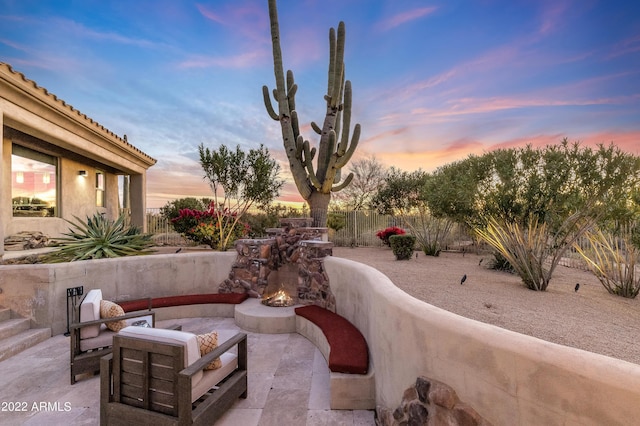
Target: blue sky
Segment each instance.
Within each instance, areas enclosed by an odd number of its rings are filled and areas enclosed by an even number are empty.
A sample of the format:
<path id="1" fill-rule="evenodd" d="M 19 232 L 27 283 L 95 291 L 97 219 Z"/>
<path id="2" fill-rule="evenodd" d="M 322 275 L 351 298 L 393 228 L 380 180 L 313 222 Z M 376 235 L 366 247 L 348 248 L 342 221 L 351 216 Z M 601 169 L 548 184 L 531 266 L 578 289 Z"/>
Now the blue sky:
<path id="1" fill-rule="evenodd" d="M 613 142 L 626 151 L 640 155 L 640 3 L 627 1 L 565 0 L 467 0 L 278 0 L 284 67 L 294 71 L 298 85 L 297 106 L 304 136 L 314 143 L 316 139 L 308 124 L 324 120 L 329 28 L 342 20 L 347 24 L 346 70 L 354 91 L 353 123 L 362 123 L 362 135 L 356 156 L 374 154 L 385 164 L 407 170 L 431 170 L 448 162 L 501 147 L 557 143 L 564 137 L 590 145 Z M 120 1 L 96 0 L 57 1 L 37 0 L 0 0 L 0 59 L 89 116 L 158 160 L 148 174 L 148 206 L 157 207 L 174 198 L 210 195 L 197 160 L 197 146 L 241 145 L 245 150 L 263 143 L 282 164 L 282 177 L 289 177 L 278 124 L 270 119 L 263 106 L 261 86 L 274 87 L 267 0 L 142 0 Z M 291 183 L 282 191 L 281 200 L 301 200 Z"/>

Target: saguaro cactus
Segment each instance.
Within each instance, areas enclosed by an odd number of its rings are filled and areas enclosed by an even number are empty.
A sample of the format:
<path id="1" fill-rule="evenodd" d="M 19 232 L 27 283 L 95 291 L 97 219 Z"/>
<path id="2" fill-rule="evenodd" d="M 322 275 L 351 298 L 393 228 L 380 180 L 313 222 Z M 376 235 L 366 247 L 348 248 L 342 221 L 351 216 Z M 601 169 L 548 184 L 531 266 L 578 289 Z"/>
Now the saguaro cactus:
<path id="1" fill-rule="evenodd" d="M 327 106 L 326 115 L 321 129 L 315 122 L 311 122 L 311 127 L 320 137 L 317 151 L 300 133 L 298 116 L 295 107 L 295 97 L 298 87 L 294 80 L 293 72 L 288 70 L 285 78 L 282 58 L 276 0 L 269 0 L 269 9 L 276 87 L 273 91 L 274 98 L 278 105 L 277 114 L 272 105 L 268 87 L 263 85 L 263 97 L 268 114 L 275 120 L 280 122 L 284 145 L 293 177 L 299 192 L 309 205 L 314 226 L 326 226 L 328 206 L 331 198 L 331 192 L 336 192 L 349 185 L 353 177 L 351 173 L 341 182 L 341 170 L 348 162 L 356 149 L 360 135 L 360 125 L 356 123 L 350 140 L 350 130 L 352 99 L 351 81 L 345 79 L 344 53 L 345 39 L 345 22 L 339 22 L 337 33 L 333 27 L 329 32 L 330 52 L 327 93 L 324 98 Z"/>

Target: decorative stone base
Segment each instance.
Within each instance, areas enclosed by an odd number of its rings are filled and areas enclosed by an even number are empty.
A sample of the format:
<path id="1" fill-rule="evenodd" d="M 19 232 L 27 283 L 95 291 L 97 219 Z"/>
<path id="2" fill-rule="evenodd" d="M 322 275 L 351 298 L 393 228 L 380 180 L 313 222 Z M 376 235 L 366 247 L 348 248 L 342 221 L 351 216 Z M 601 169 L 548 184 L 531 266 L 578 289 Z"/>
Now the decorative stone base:
<path id="1" fill-rule="evenodd" d="M 247 293 L 250 297 L 259 298 L 270 296 L 279 289 L 287 290 L 296 303 L 307 305 L 313 304 L 335 312 L 335 298 L 331 291 L 327 274 L 324 270 L 323 259 L 332 254 L 333 243 L 321 240 L 327 228 L 289 227 L 295 225 L 306 225 L 310 219 L 303 218 L 292 223 L 287 223 L 288 227 L 268 229 L 270 238 L 258 239 L 241 239 L 236 241 L 235 247 L 238 255 L 227 278 L 219 286 L 218 293 Z"/>
<path id="2" fill-rule="evenodd" d="M 296 333 L 296 316 L 294 310 L 298 305 L 287 307 L 271 307 L 263 305 L 259 299 L 248 299 L 241 304 L 235 305 L 235 319 L 236 325 L 248 331 L 265 334 Z"/>

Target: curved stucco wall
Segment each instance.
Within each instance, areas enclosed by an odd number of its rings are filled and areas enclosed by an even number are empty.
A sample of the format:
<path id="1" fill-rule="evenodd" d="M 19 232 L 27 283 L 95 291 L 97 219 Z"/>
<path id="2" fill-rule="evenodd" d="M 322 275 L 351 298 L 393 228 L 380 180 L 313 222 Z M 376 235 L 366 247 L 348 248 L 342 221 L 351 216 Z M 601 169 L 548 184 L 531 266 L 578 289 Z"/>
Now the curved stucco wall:
<path id="1" fill-rule="evenodd" d="M 66 332 L 67 321 L 66 306 L 66 289 L 83 285 L 85 293 L 94 288 L 101 288 L 104 298 L 114 300 L 131 300 L 148 297 L 156 297 L 185 294 L 216 293 L 221 282 L 228 277 L 232 265 L 237 256 L 235 251 L 227 252 L 204 252 L 128 257 L 57 264 L 11 265 L 0 266 L 0 305 L 11 309 L 23 317 L 30 318 L 36 327 L 51 327 L 53 335 Z"/>
<path id="2" fill-rule="evenodd" d="M 393 409 L 400 403 L 404 390 L 413 385 L 417 376 L 426 376 L 451 385 L 462 399 L 495 425 L 631 425 L 640 418 L 640 366 L 611 358 L 554 344 L 458 316 L 413 298 L 397 288 L 386 276 L 371 267 L 343 259 L 330 257 L 325 259 L 325 265 L 337 303 L 337 312 L 359 328 L 368 342 L 375 371 L 376 401 L 378 405 Z M 0 266 L 0 304 L 32 319 L 37 326 L 51 327 L 54 335 L 66 331 L 66 288 L 83 285 L 85 290 L 101 288 L 107 298 L 130 299 L 168 295 L 216 292 L 219 283 L 227 277 L 237 253 L 185 253 L 100 260 L 53 265 L 28 265 Z"/>
<path id="3" fill-rule="evenodd" d="M 418 300 L 401 291 L 384 275 L 371 267 L 347 260 L 330 257 L 324 262 L 336 300 L 337 313 L 347 318 L 360 329 L 368 342 L 375 370 L 376 400 L 379 406 L 394 409 L 400 404 L 403 392 L 413 384 L 419 375 L 442 381 L 453 387 L 463 401 L 469 404 L 486 419 L 497 425 L 626 425 L 640 419 L 640 366 L 611 358 L 555 344 L 461 317 Z"/>

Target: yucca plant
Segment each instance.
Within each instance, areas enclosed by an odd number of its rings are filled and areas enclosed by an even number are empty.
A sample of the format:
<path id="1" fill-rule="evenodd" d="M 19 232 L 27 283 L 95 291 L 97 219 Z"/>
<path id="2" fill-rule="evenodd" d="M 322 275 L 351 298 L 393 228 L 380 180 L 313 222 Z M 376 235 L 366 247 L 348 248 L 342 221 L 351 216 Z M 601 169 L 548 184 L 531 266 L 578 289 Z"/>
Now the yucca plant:
<path id="1" fill-rule="evenodd" d="M 640 274 L 635 270 L 640 256 L 640 249 L 632 243 L 633 239 L 633 231 L 625 227 L 618 237 L 600 230 L 589 232 L 585 235 L 587 243 L 586 248 L 574 243 L 574 248 L 583 258 L 590 269 L 609 293 L 627 298 L 635 298 L 640 291 Z"/>
<path id="2" fill-rule="evenodd" d="M 71 226 L 68 233 L 64 233 L 65 237 L 57 238 L 59 249 L 43 257 L 44 262 L 51 263 L 139 255 L 149 254 L 154 251 L 150 249 L 154 244 L 151 234 L 142 234 L 136 226 L 126 226 L 125 221 L 125 216 L 121 215 L 114 221 L 107 219 L 101 214 L 96 213 L 93 217 L 87 217 L 86 222 L 75 216 L 75 221 L 66 220 Z"/>
<path id="3" fill-rule="evenodd" d="M 546 291 L 553 273 L 567 249 L 571 247 L 578 237 L 582 235 L 592 226 L 593 220 L 580 214 L 574 214 L 565 220 L 555 233 L 546 223 L 541 223 L 534 217 L 530 218 L 526 227 L 522 227 L 516 223 L 501 222 L 493 218 L 488 218 L 486 228 L 476 228 L 475 232 L 509 262 L 513 269 L 521 278 L 527 288 L 537 291 Z"/>

